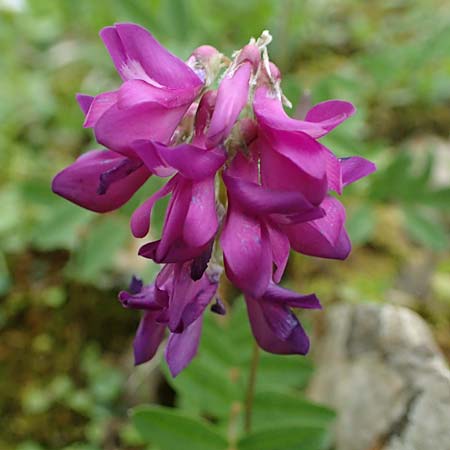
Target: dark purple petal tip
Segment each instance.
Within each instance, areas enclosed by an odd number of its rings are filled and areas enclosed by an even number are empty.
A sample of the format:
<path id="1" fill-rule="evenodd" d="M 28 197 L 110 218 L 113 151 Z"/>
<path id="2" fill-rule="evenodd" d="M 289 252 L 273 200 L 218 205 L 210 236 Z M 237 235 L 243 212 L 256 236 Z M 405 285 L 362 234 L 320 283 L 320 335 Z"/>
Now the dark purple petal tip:
<path id="1" fill-rule="evenodd" d="M 142 279 L 139 278 L 134 275 L 133 275 L 128 289 L 131 295 L 132 294 L 136 294 L 140 293 L 143 287 L 143 283 Z"/>
<path id="2" fill-rule="evenodd" d="M 225 315 L 226 313 L 226 309 L 224 303 L 219 299 L 221 298 L 216 297 L 215 302 L 211 307 L 210 310 L 214 313 L 218 314 L 219 315 Z"/>

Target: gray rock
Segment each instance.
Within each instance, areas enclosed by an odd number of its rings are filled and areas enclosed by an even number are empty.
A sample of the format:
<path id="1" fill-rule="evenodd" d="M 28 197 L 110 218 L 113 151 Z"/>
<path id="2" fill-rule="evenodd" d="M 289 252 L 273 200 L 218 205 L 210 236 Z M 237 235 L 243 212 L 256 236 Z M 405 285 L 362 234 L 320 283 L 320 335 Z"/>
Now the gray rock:
<path id="1" fill-rule="evenodd" d="M 450 371 L 432 336 L 430 329 L 420 316 L 406 308 L 389 305 L 367 304 L 333 306 L 324 314 L 323 335 L 314 340 L 314 356 L 317 368 L 308 393 L 312 399 L 330 406 L 337 410 L 338 416 L 335 426 L 335 450 L 450 450 Z"/>

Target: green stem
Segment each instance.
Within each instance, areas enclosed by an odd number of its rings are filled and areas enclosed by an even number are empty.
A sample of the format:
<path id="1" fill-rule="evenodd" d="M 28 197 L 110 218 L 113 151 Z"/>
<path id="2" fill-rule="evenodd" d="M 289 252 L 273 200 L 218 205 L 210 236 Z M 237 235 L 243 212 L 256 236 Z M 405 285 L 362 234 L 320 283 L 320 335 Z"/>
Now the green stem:
<path id="1" fill-rule="evenodd" d="M 254 395 L 255 392 L 256 378 L 259 361 L 259 347 L 255 340 L 253 346 L 252 359 L 250 369 L 249 377 L 245 402 L 245 407 L 244 428 L 246 433 L 249 433 L 251 431 L 252 423 L 252 414 Z"/>

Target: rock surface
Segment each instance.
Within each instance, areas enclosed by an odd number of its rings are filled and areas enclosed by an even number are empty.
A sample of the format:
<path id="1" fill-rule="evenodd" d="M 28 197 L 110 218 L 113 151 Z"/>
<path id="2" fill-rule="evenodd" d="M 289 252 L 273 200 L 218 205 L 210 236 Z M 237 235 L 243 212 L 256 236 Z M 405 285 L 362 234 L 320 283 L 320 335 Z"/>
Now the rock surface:
<path id="1" fill-rule="evenodd" d="M 389 305 L 359 304 L 355 305 L 342 305 L 330 308 L 325 315 L 320 338 L 316 338 L 314 356 L 317 367 L 309 392 L 312 399 L 330 406 L 337 410 L 338 416 L 335 426 L 335 450 L 450 450 L 450 372 L 443 357 L 435 343 L 428 325 L 417 314 L 406 308 Z"/>

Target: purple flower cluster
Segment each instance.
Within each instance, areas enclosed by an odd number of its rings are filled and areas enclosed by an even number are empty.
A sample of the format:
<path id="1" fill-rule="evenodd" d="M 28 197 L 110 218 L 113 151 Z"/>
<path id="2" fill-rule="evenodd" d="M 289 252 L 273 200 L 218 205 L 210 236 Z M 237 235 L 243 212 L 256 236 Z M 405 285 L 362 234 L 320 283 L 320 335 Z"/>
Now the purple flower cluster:
<path id="1" fill-rule="evenodd" d="M 301 295 L 279 286 L 291 249 L 304 254 L 324 258 L 344 259 L 349 254 L 351 245 L 344 226 L 345 208 L 330 191 L 341 194 L 343 187 L 375 171 L 374 164 L 360 157 L 339 159 L 318 140 L 355 112 L 353 105 L 341 100 L 326 101 L 310 108 L 303 120 L 292 119 L 284 112 L 279 69 L 268 59 L 266 47 L 271 37 L 266 32 L 257 40 L 252 40 L 229 60 L 213 47 L 200 46 L 185 63 L 162 47 L 148 31 L 134 24 L 119 24 L 102 30 L 100 34 L 123 81 L 119 89 L 94 96 L 78 95 L 77 99 L 86 117 L 84 126 L 93 128 L 96 140 L 107 149 L 89 151 L 53 179 L 54 192 L 83 207 L 98 212 L 107 212 L 121 207 L 152 176 L 168 178 L 167 183 L 136 209 L 131 218 L 131 231 L 135 237 L 144 238 L 149 232 L 153 205 L 162 197 L 170 195 L 161 238 L 141 246 L 138 254 L 164 265 L 154 282 L 146 286 L 134 278 L 128 292 L 121 292 L 119 297 L 124 307 L 144 310 L 134 343 L 136 364 L 152 359 L 169 329 L 166 359 L 174 377 L 191 361 L 197 350 L 201 332 L 203 312 L 212 301 L 211 311 L 224 314 L 224 305 L 216 296 L 222 265 L 229 280 L 244 293 L 252 330 L 259 345 L 267 351 L 280 354 L 306 354 L 309 348 L 308 337 L 291 308 L 321 308 L 315 295 Z M 211 88 L 218 81 L 218 89 Z"/>

